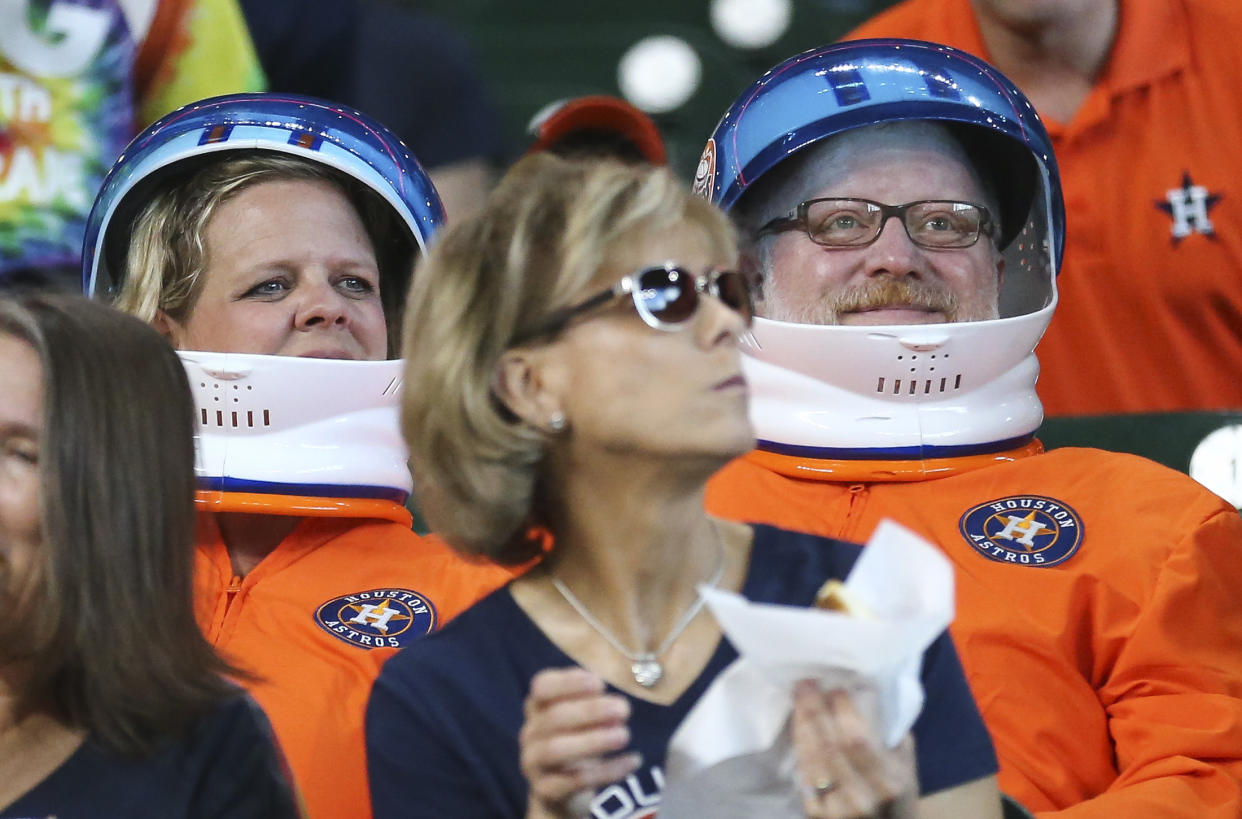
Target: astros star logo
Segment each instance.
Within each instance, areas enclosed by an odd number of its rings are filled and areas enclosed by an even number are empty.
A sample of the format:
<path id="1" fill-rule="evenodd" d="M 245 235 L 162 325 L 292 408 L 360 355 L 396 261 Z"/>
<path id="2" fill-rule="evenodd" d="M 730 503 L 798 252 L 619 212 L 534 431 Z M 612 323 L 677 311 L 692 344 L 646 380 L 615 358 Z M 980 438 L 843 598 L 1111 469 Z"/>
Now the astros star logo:
<path id="1" fill-rule="evenodd" d="M 1181 187 L 1168 189 L 1165 200 L 1156 202 L 1156 207 L 1168 214 L 1173 220 L 1171 231 L 1172 241 L 1175 246 L 1183 239 L 1196 232 L 1215 240 L 1214 228 L 1210 219 L 1209 212 L 1222 198 L 1223 194 L 1210 192 L 1206 187 L 1194 183 L 1189 173 L 1184 171 Z"/>
<path id="2" fill-rule="evenodd" d="M 389 607 L 389 599 L 385 598 L 379 605 L 369 604 L 352 604 L 346 607 L 356 613 L 354 617 L 348 618 L 348 622 L 362 624 L 368 624 L 383 633 L 387 633 L 390 627 L 389 623 L 394 620 L 398 622 L 411 619 L 410 615 L 401 613 L 398 609 Z"/>

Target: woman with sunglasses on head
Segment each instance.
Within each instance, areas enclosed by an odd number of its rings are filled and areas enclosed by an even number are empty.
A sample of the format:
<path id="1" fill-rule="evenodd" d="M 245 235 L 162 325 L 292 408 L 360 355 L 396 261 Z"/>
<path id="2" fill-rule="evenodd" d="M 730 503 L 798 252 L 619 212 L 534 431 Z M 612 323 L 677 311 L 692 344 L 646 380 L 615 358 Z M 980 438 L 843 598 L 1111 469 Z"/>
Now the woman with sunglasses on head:
<path id="1" fill-rule="evenodd" d="M 0 759 L 0 817 L 76 817 L 280 819 L 299 816 L 266 720 L 253 702 L 219 675 L 231 671 L 214 653 L 197 629 L 190 597 L 194 530 L 194 411 L 181 361 L 154 330 L 107 307 L 68 296 L 0 296 L 0 531 Z"/>
<path id="2" fill-rule="evenodd" d="M 696 585 L 736 590 L 755 600 L 809 605 L 826 578 L 846 574 L 858 551 L 848 544 L 709 518 L 703 510 L 704 485 L 711 473 L 753 445 L 737 345 L 751 315 L 749 281 L 736 271 L 735 238 L 724 217 L 661 170 L 535 155 L 516 164 L 478 216 L 447 231 L 415 278 L 404 341 L 408 356 L 402 418 L 426 515 L 455 547 L 514 564 L 543 551 L 542 565 L 485 599 L 440 632 L 402 652 L 381 672 L 367 710 L 368 767 L 377 815 L 486 817 L 649 816 L 659 800 L 664 752 L 673 730 L 736 653 L 704 609 Z M 804 682 L 796 693 L 794 732 L 805 812 L 812 816 L 908 815 L 916 782 L 906 758 L 875 743 L 847 695 Z M 917 725 L 923 816 L 999 816 L 993 754 L 947 637 L 926 654 L 924 677 L 931 704 Z"/>

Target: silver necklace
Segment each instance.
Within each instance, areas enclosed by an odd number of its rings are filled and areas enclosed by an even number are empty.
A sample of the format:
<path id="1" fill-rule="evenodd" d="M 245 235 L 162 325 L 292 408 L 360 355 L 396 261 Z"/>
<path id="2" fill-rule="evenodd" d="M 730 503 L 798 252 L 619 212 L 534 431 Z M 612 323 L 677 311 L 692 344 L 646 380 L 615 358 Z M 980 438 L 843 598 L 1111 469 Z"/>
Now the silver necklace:
<path id="1" fill-rule="evenodd" d="M 631 672 L 636 683 L 646 688 L 654 687 L 663 678 L 664 670 L 659 659 L 695 618 L 706 603 L 705 598 L 700 594 L 653 652 L 631 652 L 605 627 L 587 609 L 556 576 L 551 576 L 552 583 L 562 596 L 579 615 L 618 652 L 631 661 Z M 718 543 L 718 556 L 717 567 L 706 585 L 714 589 L 722 578 L 724 567 L 724 548 Z"/>

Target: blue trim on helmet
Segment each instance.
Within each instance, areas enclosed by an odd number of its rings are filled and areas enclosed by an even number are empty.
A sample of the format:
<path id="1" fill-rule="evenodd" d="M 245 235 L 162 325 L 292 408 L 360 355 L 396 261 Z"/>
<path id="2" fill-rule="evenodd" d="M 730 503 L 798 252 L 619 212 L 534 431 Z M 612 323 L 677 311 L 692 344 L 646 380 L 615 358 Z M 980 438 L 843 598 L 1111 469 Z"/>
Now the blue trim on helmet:
<path id="1" fill-rule="evenodd" d="M 386 500 L 404 505 L 410 493 L 391 487 L 324 484 L 283 483 L 226 477 L 197 477 L 197 485 L 200 490 L 208 491 L 297 496 Z"/>
<path id="2" fill-rule="evenodd" d="M 801 446 L 762 440 L 757 441 L 757 448 L 763 451 L 788 456 L 824 460 L 889 460 L 940 459 L 992 454 L 1024 446 L 1035 439 L 1035 431 L 1024 435 L 990 443 L 952 446 L 919 445 L 904 447 L 880 448 L 848 448 Z"/>

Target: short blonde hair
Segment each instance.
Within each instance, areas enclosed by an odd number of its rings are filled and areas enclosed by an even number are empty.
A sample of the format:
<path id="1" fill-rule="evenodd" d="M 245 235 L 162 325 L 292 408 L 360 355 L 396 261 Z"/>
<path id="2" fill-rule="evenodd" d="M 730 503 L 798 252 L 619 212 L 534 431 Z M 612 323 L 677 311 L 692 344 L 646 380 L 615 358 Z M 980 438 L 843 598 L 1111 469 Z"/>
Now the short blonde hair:
<path id="1" fill-rule="evenodd" d="M 182 323 L 192 310 L 202 287 L 202 275 L 208 263 L 204 237 L 207 224 L 221 205 L 249 187 L 268 181 L 289 180 L 323 181 L 336 187 L 350 200 L 370 238 L 382 278 L 381 293 L 391 327 L 398 327 L 400 307 L 405 294 L 393 291 L 391 269 L 412 263 L 410 242 L 393 238 L 408 232 L 385 202 L 359 182 L 329 166 L 292 155 L 260 150 L 229 153 L 198 169 L 192 176 L 157 192 L 138 212 L 129 234 L 123 284 L 114 306 L 151 324 L 161 312 Z"/>
<path id="2" fill-rule="evenodd" d="M 460 550 L 514 565 L 538 553 L 546 535 L 539 476 L 545 441 L 544 433 L 515 419 L 492 392 L 493 374 L 503 353 L 543 325 L 551 315 L 581 295 L 611 252 L 625 240 L 644 232 L 686 225 L 702 229 L 713 246 L 733 255 L 737 244 L 726 216 L 704 200 L 695 197 L 665 169 L 607 161 L 569 160 L 537 153 L 520 160 L 499 184 L 480 213 L 444 232 L 416 274 L 406 311 L 403 352 L 406 362 L 401 425 L 411 452 L 420 507 L 432 527 Z"/>

